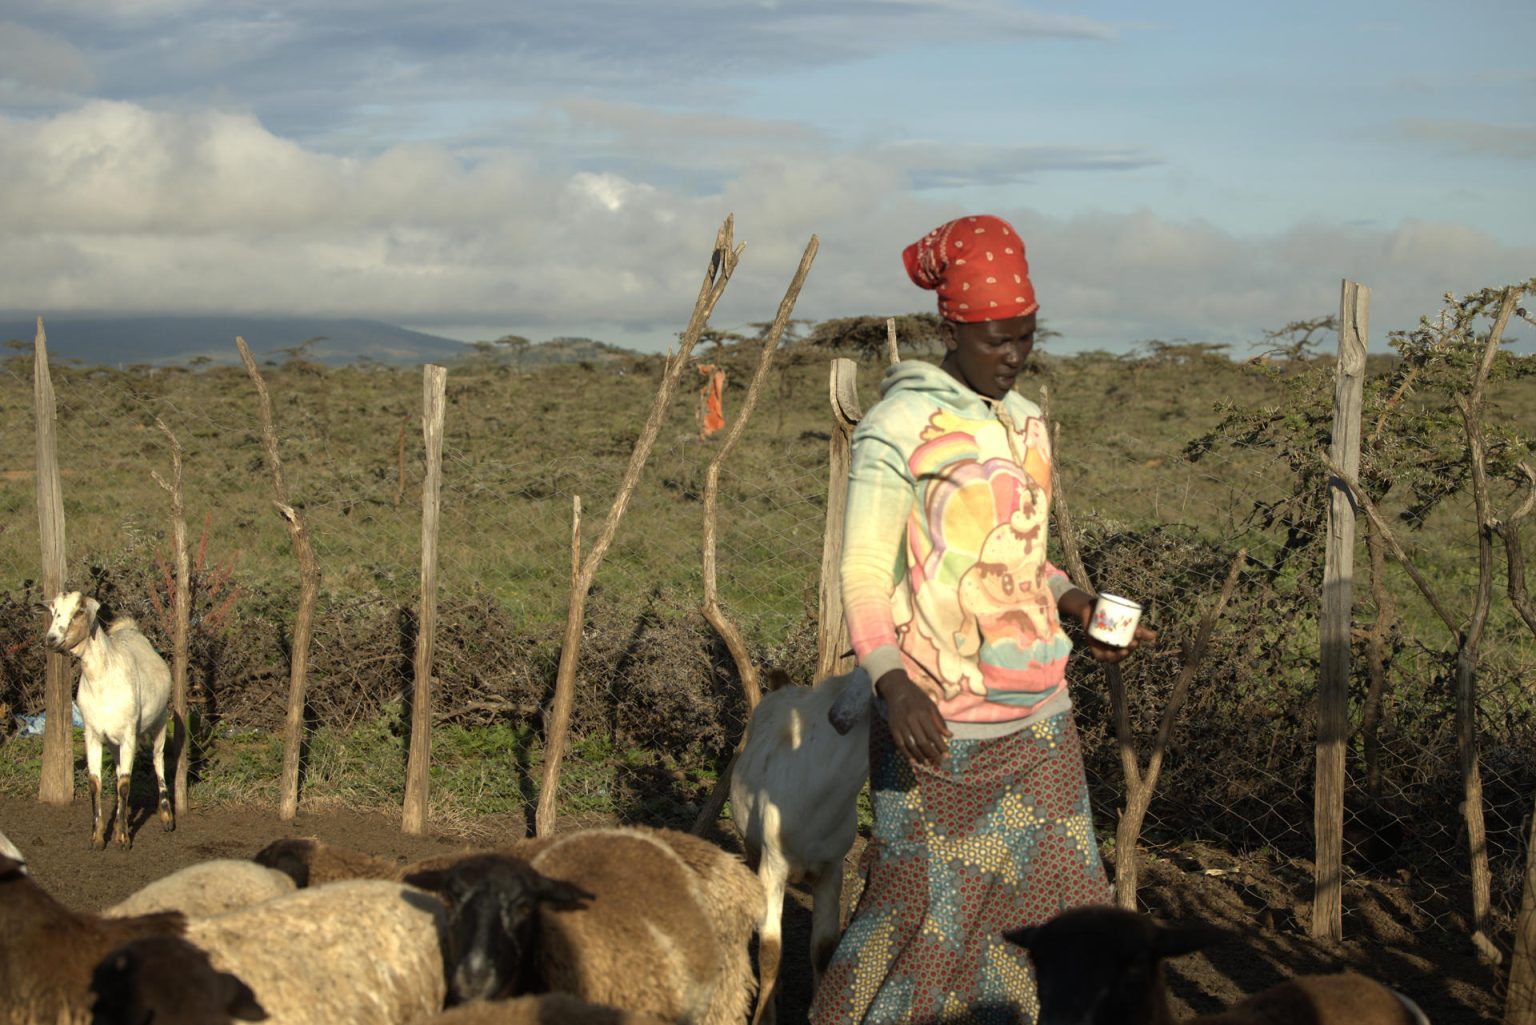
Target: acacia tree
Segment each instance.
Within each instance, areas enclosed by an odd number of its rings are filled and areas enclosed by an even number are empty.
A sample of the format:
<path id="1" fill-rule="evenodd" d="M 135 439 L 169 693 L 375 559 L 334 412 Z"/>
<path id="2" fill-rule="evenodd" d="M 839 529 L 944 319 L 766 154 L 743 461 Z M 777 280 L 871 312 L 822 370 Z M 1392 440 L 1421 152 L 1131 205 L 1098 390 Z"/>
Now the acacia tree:
<path id="1" fill-rule="evenodd" d="M 1490 385 L 1534 372 L 1531 362 L 1501 349 L 1505 324 L 1517 314 L 1516 297 L 1536 284 L 1535 280 L 1507 288 L 1487 289 L 1459 298 L 1448 296 L 1445 308 L 1410 331 L 1392 333 L 1388 340 L 1399 356 L 1390 372 L 1366 380 L 1360 471 L 1350 484 L 1368 510 L 1369 586 L 1376 607 L 1370 629 L 1355 636 L 1365 644 L 1366 687 L 1360 703 L 1359 759 L 1372 809 L 1381 796 L 1378 729 L 1393 653 L 1402 647 L 1396 605 L 1383 577 L 1386 550 L 1402 562 L 1449 633 L 1449 645 L 1434 652 L 1438 693 L 1455 693 L 1454 707 L 1446 710 L 1456 723 L 1473 885 L 1473 941 L 1487 961 L 1499 957 L 1487 934 L 1489 913 L 1487 853 L 1482 833 L 1481 789 L 1476 730 L 1478 645 L 1489 613 L 1494 567 L 1489 545 L 1500 516 L 1526 488 L 1531 442 L 1514 425 L 1483 413 Z M 1257 364 L 1281 383 L 1281 403 L 1250 410 L 1227 404 L 1219 426 L 1187 447 L 1186 454 L 1193 461 L 1221 446 L 1267 449 L 1292 472 L 1291 488 L 1281 496 L 1255 499 L 1250 516 L 1256 525 L 1279 534 L 1280 542 L 1263 573 L 1270 585 L 1285 574 L 1294 579 L 1320 579 L 1323 529 L 1330 469 L 1319 456 L 1331 436 L 1332 412 L 1325 378 L 1332 373 L 1331 361 L 1318 359 L 1301 372 L 1290 372 L 1290 365 Z M 1436 510 L 1455 511 L 1470 503 L 1475 513 L 1467 531 L 1479 544 L 1477 584 L 1455 613 L 1427 583 L 1393 533 L 1422 531 Z M 1301 354 L 1320 320 L 1289 325 Z M 1295 619 L 1310 616 L 1313 609 L 1299 602 L 1284 611 Z M 1385 505 L 1397 510 L 1391 520 L 1379 511 Z"/>

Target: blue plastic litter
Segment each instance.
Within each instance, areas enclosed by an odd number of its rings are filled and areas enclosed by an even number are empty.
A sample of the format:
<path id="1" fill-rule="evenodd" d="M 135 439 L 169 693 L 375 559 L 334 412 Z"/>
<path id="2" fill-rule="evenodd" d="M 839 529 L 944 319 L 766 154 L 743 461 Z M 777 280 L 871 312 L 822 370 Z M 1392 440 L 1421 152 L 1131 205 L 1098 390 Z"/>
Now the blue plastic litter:
<path id="1" fill-rule="evenodd" d="M 17 736 L 40 736 L 44 733 L 46 722 L 46 712 L 41 712 L 31 715 L 23 715 L 15 717 L 19 726 Z M 77 705 L 72 701 L 71 708 L 72 727 L 83 727 L 83 720 Z"/>

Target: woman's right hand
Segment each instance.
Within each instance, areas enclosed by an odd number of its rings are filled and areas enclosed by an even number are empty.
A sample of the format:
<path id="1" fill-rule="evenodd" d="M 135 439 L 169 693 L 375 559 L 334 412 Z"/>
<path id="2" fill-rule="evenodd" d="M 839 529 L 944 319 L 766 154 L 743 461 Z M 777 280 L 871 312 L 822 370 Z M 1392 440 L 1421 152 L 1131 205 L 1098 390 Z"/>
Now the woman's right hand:
<path id="1" fill-rule="evenodd" d="M 886 704 L 888 725 L 897 749 L 913 761 L 923 761 L 934 767 L 940 766 L 947 751 L 947 740 L 951 735 L 934 699 L 913 681 L 904 669 L 893 669 L 882 676 L 876 684 L 876 691 Z"/>

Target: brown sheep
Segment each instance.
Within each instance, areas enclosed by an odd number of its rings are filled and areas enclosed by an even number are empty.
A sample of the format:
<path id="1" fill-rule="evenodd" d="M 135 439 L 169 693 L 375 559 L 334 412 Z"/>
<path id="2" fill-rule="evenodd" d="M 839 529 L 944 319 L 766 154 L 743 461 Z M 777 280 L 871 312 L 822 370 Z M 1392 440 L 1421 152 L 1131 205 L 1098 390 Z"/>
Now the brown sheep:
<path id="1" fill-rule="evenodd" d="M 187 920 L 178 911 L 123 918 L 110 918 L 73 912 L 45 892 L 16 859 L 0 854 L 0 995 L 0 1025 L 31 1025 L 36 1022 L 65 1025 L 84 1025 L 89 1022 L 92 999 L 89 988 L 92 970 L 110 951 L 141 936 L 180 936 Z"/>
<path id="2" fill-rule="evenodd" d="M 215 970 L 206 952 L 177 937 L 155 936 L 140 938 L 109 953 L 93 970 L 90 988 L 96 997 L 92 1007 L 92 1025 L 232 1025 L 233 1021 L 261 1021 L 269 1017 L 248 985 L 232 974 Z"/>
<path id="3" fill-rule="evenodd" d="M 487 993 L 484 982 L 471 985 L 474 996 L 506 996 L 537 987 L 560 991 L 600 1004 L 654 1015 L 682 1025 L 734 1025 L 744 1019 L 755 987 L 746 948 L 762 902 L 755 878 L 738 859 L 701 840 L 671 831 L 636 828 L 600 828 L 526 841 L 512 846 L 541 877 L 563 881 L 591 898 L 584 903 L 543 904 L 536 937 L 509 946 L 531 952 L 532 975 L 519 975 L 512 964 L 481 967 L 500 976 L 500 989 Z M 456 876 L 455 886 L 466 887 L 471 865 L 491 866 L 506 855 L 487 854 L 407 875 L 407 882 L 441 892 L 452 908 L 457 899 L 441 879 Z M 490 929 L 472 922 L 455 927 L 464 932 L 485 935 Z M 727 881 L 722 889 L 715 880 L 723 872 Z"/>

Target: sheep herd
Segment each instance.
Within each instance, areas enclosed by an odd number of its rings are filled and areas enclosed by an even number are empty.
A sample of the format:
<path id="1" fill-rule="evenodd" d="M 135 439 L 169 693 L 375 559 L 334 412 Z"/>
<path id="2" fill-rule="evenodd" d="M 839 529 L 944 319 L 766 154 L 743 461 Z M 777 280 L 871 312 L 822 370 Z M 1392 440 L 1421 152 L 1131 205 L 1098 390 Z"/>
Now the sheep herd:
<path id="1" fill-rule="evenodd" d="M 280 838 L 246 859 L 204 860 L 159 879 L 98 915 L 71 911 L 29 874 L 23 852 L 0 833 L 0 1025 L 225 1025 L 239 1020 L 301 1025 L 768 1025 L 783 943 L 780 917 L 787 883 L 805 879 L 814 891 L 811 963 L 818 978 L 839 937 L 843 863 L 856 835 L 856 799 L 868 771 L 869 678 L 858 670 L 800 689 L 778 674 L 752 715 L 731 782 L 732 813 L 746 859 L 692 834 L 648 827 L 592 828 L 407 863 L 308 839 Z M 1216 935 L 1204 926 L 1169 927 L 1115 908 L 1084 908 L 1006 936 L 1031 954 L 1040 995 L 1038 1025 L 1165 1025 L 1173 1021 L 1161 975 L 1161 960 L 1197 949 Z M 94 600 L 73 592 L 52 602 L 48 644 L 81 659 L 80 696 L 93 801 L 93 846 L 105 846 L 107 816 L 100 792 L 102 743 L 117 748 L 116 841 L 127 847 L 127 785 L 138 737 L 151 735 L 162 823 L 174 829 L 162 766 L 170 672 L 129 620 L 102 629 Z M 1241 1025 L 1302 1021 L 1318 1025 L 1424 1025 L 1428 1020 L 1410 1000 L 1362 976 L 1301 977 L 1197 1023 Z"/>
<path id="2" fill-rule="evenodd" d="M 198 863 L 166 876 L 98 915 L 71 911 L 32 878 L 15 846 L 0 836 L 0 1021 L 10 1025 L 216 1025 L 243 1020 L 296 1025 L 432 1025 L 548 1022 L 722 1025 L 746 1021 L 756 987 L 749 948 L 762 908 L 762 887 L 738 856 L 689 833 L 640 827 L 590 829 L 406 864 L 308 840 L 279 840 L 247 860 L 223 859 Z"/>

